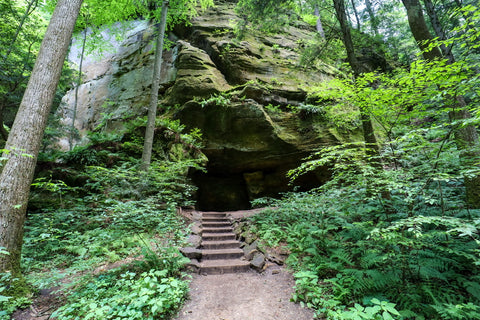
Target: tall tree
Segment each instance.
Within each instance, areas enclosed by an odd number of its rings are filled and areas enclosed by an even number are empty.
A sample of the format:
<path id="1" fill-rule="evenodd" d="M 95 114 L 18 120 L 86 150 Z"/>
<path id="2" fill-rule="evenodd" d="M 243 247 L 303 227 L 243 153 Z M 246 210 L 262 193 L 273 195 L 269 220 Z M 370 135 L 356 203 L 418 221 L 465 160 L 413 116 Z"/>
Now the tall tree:
<path id="1" fill-rule="evenodd" d="M 442 53 L 438 46 L 434 46 L 429 49 L 429 44 L 434 38 L 428 29 L 422 11 L 422 7 L 418 0 L 402 0 L 407 11 L 408 18 L 412 33 L 422 51 L 423 56 L 426 60 L 443 59 Z M 474 125 L 463 125 L 461 124 L 456 127 L 454 134 L 457 148 L 462 151 L 460 160 L 465 167 L 478 167 L 478 162 L 480 158 L 480 144 L 477 130 Z M 472 118 L 471 114 L 463 96 L 448 94 L 444 97 L 446 106 L 451 110 L 449 114 L 452 120 L 461 123 Z M 466 176 L 464 180 L 467 200 L 473 207 L 480 208 L 480 175 L 476 174 L 471 176 Z M 453 54 L 448 62 L 453 63 L 454 59 Z M 449 88 L 439 88 L 443 91 L 448 91 Z"/>
<path id="2" fill-rule="evenodd" d="M 317 31 L 323 39 L 324 37 L 325 39 L 325 34 L 321 18 L 320 11 L 318 3 L 316 3 L 314 9 L 314 15 L 317 16 L 316 27 Z"/>
<path id="3" fill-rule="evenodd" d="M 18 112 L 7 141 L 3 155 L 2 168 L 0 176 L 0 247 L 4 247 L 10 254 L 0 256 L 0 272 L 9 270 L 14 274 L 20 274 L 20 260 L 23 237 L 23 230 L 30 187 L 47 119 L 59 80 L 74 28 L 83 0 L 59 0 L 54 11 L 40 48 L 35 65 L 28 83 Z"/>
<path id="4" fill-rule="evenodd" d="M 142 163 L 140 169 L 145 172 L 149 167 L 151 160 L 154 135 L 156 113 L 158 105 L 158 94 L 162 61 L 163 43 L 165 31 L 169 24 L 173 25 L 176 23 L 184 23 L 193 17 L 198 14 L 197 7 L 204 9 L 213 5 L 213 0 L 173 0 L 169 1 L 163 1 L 160 13 L 160 18 L 158 18 L 158 10 L 154 10 L 152 20 L 159 23 L 159 27 L 156 44 L 155 58 L 151 93 L 147 119 L 147 126 L 145 135 L 144 146 L 142 154 Z M 172 14 L 167 16 L 167 10 L 170 6 Z M 149 2 L 146 2 L 147 8 Z"/>
<path id="5" fill-rule="evenodd" d="M 378 20 L 373 10 L 372 4 L 370 0 L 365 0 L 365 5 L 370 19 L 370 23 L 376 37 L 377 36 L 379 35 L 378 24 Z"/>
<path id="6" fill-rule="evenodd" d="M 425 20 L 423 13 L 422 7 L 419 0 L 402 0 L 407 12 L 408 21 L 413 35 L 418 45 L 421 50 L 423 55 L 426 60 L 433 60 L 437 58 L 442 58 L 441 50 L 437 47 L 429 48 L 428 42 L 432 40 L 432 37 Z"/>
<path id="7" fill-rule="evenodd" d="M 159 90 L 163 51 L 163 47 L 167 18 L 167 13 L 169 2 L 165 0 L 162 4 L 161 15 L 161 19 L 158 28 L 157 41 L 156 39 L 155 57 L 153 73 L 153 77 L 150 100 L 147 119 L 147 125 L 146 129 L 143 149 L 141 170 L 145 171 L 149 168 L 151 161 L 153 143 L 154 135 L 156 114 L 158 105 L 158 90 Z"/>
<path id="8" fill-rule="evenodd" d="M 357 8 L 354 0 L 351 0 L 351 4 L 354 14 L 356 22 L 357 27 L 355 28 L 359 31 L 361 31 L 361 27 L 360 20 Z"/>
<path id="9" fill-rule="evenodd" d="M 87 38 L 87 34 L 88 30 L 86 28 L 82 33 L 82 45 L 80 55 L 80 60 L 78 68 L 78 74 L 75 88 L 74 103 L 72 113 L 72 120 L 70 128 L 69 137 L 69 150 L 72 151 L 74 142 L 76 129 L 75 124 L 77 114 L 79 95 L 79 89 L 82 82 L 82 75 L 83 63 L 85 55 L 85 51 Z"/>
<path id="10" fill-rule="evenodd" d="M 344 0 L 333 0 L 334 5 L 337 18 L 340 24 L 342 34 L 342 38 L 347 54 L 348 61 L 356 77 L 357 76 L 367 71 L 362 66 L 359 62 L 355 54 L 354 46 L 351 35 L 350 28 L 347 21 L 345 6 Z M 372 156 L 378 156 L 379 150 L 371 119 L 366 110 L 361 109 L 360 114 L 364 137 L 367 148 L 367 152 Z"/>
<path id="11" fill-rule="evenodd" d="M 436 35 L 441 41 L 446 40 L 446 36 L 439 19 L 434 5 L 432 0 L 424 0 L 425 7 L 434 31 Z M 449 61 L 449 63 L 453 63 L 455 60 L 451 48 L 447 48 L 446 44 L 440 44 L 440 48 L 443 54 Z"/>

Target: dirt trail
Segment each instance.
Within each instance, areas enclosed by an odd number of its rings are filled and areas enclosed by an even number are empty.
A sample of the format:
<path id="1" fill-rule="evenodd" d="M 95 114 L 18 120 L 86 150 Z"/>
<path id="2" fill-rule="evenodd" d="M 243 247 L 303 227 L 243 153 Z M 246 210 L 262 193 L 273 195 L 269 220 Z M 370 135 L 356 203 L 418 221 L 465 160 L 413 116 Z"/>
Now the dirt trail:
<path id="1" fill-rule="evenodd" d="M 281 267 L 274 265 L 269 267 L 262 274 L 252 271 L 245 273 L 204 276 L 195 274 L 190 286 L 190 299 L 181 310 L 176 320 L 309 320 L 313 319 L 313 312 L 290 301 L 293 290 L 294 282 L 291 274 Z"/>

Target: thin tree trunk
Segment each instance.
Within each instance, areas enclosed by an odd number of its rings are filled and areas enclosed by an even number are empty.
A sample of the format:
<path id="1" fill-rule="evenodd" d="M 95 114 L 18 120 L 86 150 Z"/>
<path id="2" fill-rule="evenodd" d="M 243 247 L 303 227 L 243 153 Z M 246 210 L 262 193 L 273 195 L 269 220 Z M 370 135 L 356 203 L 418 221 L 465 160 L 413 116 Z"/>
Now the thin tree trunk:
<path id="1" fill-rule="evenodd" d="M 357 76 L 365 72 L 364 68 L 361 65 L 356 58 L 352 38 L 351 39 L 350 27 L 347 22 L 344 0 L 333 0 L 337 17 L 342 31 L 343 41 L 346 49 L 348 61 L 356 77 Z M 362 109 L 360 109 L 361 120 L 365 142 L 367 149 L 367 154 L 374 156 L 378 156 L 379 150 L 370 116 Z"/>
<path id="2" fill-rule="evenodd" d="M 43 40 L 29 81 L 13 125 L 5 149 L 9 151 L 4 153 L 3 169 L 0 175 L 0 246 L 5 248 L 11 255 L 0 255 L 0 272 L 10 271 L 15 275 L 20 274 L 20 260 L 23 237 L 23 230 L 30 187 L 48 116 L 60 77 L 63 65 L 68 49 L 73 31 L 83 0 L 59 0 L 51 19 Z"/>
<path id="3" fill-rule="evenodd" d="M 428 47 L 428 41 L 432 40 L 432 37 L 425 21 L 421 5 L 419 0 L 402 0 L 407 12 L 408 21 L 414 37 L 419 47 L 422 52 L 423 56 L 426 60 L 433 60 L 437 58 L 441 59 L 442 55 L 440 50 L 438 47 L 434 47 L 430 50 L 426 51 Z"/>
<path id="4" fill-rule="evenodd" d="M 370 18 L 370 22 L 375 35 L 376 36 L 380 35 L 379 34 L 378 27 L 378 21 L 374 13 L 371 2 L 370 0 L 365 0 L 365 2 L 366 8 Z"/>
<path id="5" fill-rule="evenodd" d="M 357 27 L 356 29 L 359 31 L 361 31 L 360 19 L 359 18 L 358 12 L 356 8 L 354 0 L 351 0 L 351 3 L 353 11 L 355 16 Z"/>
<path id="6" fill-rule="evenodd" d="M 22 18 L 19 25 L 16 30 L 16 32 L 11 42 L 10 41 L 10 46 L 5 56 L 4 57 L 3 62 L 5 63 L 12 51 L 15 43 L 20 32 L 23 27 L 24 22 L 25 23 L 26 19 L 36 8 L 38 4 L 38 0 L 32 0 L 30 3 L 29 1 L 26 11 L 22 17 Z"/>
<path id="7" fill-rule="evenodd" d="M 320 13 L 318 4 L 315 4 L 314 15 L 317 16 L 316 27 L 317 31 L 323 39 L 324 37 L 325 39 L 325 34 L 322 23 Z"/>
<path id="8" fill-rule="evenodd" d="M 433 27 L 435 33 L 439 40 L 446 40 L 446 37 L 440 22 L 433 3 L 431 0 L 424 0 L 425 7 L 431 23 Z M 451 49 L 446 47 L 445 44 L 441 44 L 440 47 L 444 57 L 446 57 L 449 61 L 449 63 L 454 63 L 455 61 L 453 54 L 451 50 Z"/>
<path id="9" fill-rule="evenodd" d="M 69 141 L 69 150 L 71 151 L 73 148 L 73 143 L 75 132 L 75 123 L 77 114 L 78 102 L 78 93 L 82 80 L 82 72 L 84 56 L 87 36 L 87 29 L 85 29 L 83 33 L 82 46 L 80 59 L 78 72 L 77 83 L 75 89 L 75 94 L 73 110 L 72 117 L 72 121 L 70 130 Z"/>
<path id="10" fill-rule="evenodd" d="M 147 171 L 150 166 L 152 153 L 154 135 L 156 114 L 158 102 L 158 93 L 160 82 L 160 78 L 162 62 L 163 46 L 166 25 L 166 21 L 168 6 L 168 1 L 163 1 L 162 6 L 161 19 L 158 32 L 156 44 L 155 58 L 151 93 L 145 137 L 142 158 L 142 164 L 140 169 L 143 171 Z"/>
<path id="11" fill-rule="evenodd" d="M 8 137 L 8 132 L 5 130 L 4 125 L 3 116 L 3 112 L 4 108 L 3 103 L 0 103 L 0 134 L 5 141 L 7 141 Z M 0 168 L 1 169 L 1 165 Z M 0 171 L 1 173 L 1 170 Z"/>
<path id="12" fill-rule="evenodd" d="M 347 59 L 350 65 L 356 76 L 362 73 L 361 67 L 359 65 L 357 58 L 356 58 L 352 39 L 349 25 L 347 21 L 347 17 L 345 9 L 344 0 L 334 0 L 334 5 L 338 21 L 339 21 L 342 34 L 342 38 L 347 54 Z"/>

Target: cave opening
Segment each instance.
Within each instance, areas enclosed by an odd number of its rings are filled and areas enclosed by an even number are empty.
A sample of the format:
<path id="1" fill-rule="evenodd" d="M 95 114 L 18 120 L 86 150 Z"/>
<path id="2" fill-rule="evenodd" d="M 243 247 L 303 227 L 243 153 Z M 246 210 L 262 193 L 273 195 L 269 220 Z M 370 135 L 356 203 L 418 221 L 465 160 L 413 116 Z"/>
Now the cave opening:
<path id="1" fill-rule="evenodd" d="M 302 191 L 307 191 L 320 186 L 325 182 L 325 174 L 320 174 L 317 172 L 312 172 L 300 177 L 295 183 L 291 184 L 287 176 L 288 168 L 270 168 L 261 170 L 242 172 L 222 172 L 214 170 L 208 170 L 207 172 L 197 171 L 191 174 L 192 181 L 198 188 L 196 196 L 196 209 L 203 211 L 230 211 L 250 209 L 252 200 L 264 197 L 280 198 L 283 193 L 295 190 Z"/>

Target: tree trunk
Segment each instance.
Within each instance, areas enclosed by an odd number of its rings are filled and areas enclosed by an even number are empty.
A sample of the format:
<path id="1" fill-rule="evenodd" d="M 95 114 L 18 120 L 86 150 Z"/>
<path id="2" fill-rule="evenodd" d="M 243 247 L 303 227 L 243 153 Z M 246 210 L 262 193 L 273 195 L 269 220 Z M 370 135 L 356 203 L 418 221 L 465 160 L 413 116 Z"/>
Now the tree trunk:
<path id="1" fill-rule="evenodd" d="M 461 151 L 460 160 L 464 167 L 478 167 L 478 160 L 480 157 L 480 147 L 477 130 L 472 124 L 465 126 L 460 126 L 454 130 L 455 141 L 457 149 Z M 428 41 L 434 39 L 428 30 L 422 13 L 422 9 L 418 0 L 402 0 L 408 12 L 419 11 L 420 15 L 416 14 L 417 19 L 414 24 L 415 28 L 410 24 L 412 32 L 419 45 L 420 49 L 424 50 L 420 41 L 420 37 L 424 41 Z M 466 192 L 466 199 L 469 204 L 476 208 L 480 208 L 480 175 L 476 175 L 471 177 L 465 177 L 464 181 Z M 444 99 L 451 101 L 453 111 L 449 113 L 451 120 L 469 120 L 471 116 L 463 97 L 459 96 L 454 97 L 447 95 Z M 436 58 L 441 59 L 442 55 L 437 46 L 431 52 L 422 54 L 426 60 L 432 60 Z M 456 60 L 452 54 L 449 62 L 452 63 Z M 408 17 L 409 21 L 411 20 L 411 12 Z M 449 88 L 440 88 L 441 91 Z M 414 9 L 412 9 L 412 2 L 413 4 Z M 425 26 L 420 28 L 417 26 Z"/>
<path id="2" fill-rule="evenodd" d="M 365 0 L 365 2 L 366 8 L 370 18 L 370 22 L 375 35 L 376 36 L 380 35 L 379 34 L 378 27 L 378 20 L 377 20 L 373 10 L 372 5 L 370 0 Z"/>
<path id="3" fill-rule="evenodd" d="M 48 116 L 60 77 L 62 69 L 78 14 L 83 0 L 59 0 L 51 19 L 40 48 L 37 59 L 13 125 L 5 149 L 9 151 L 2 155 L 6 158 L 2 163 L 3 169 L 0 175 L 0 247 L 4 247 L 11 255 L 0 255 L 0 273 L 9 270 L 17 276 L 20 272 L 20 260 L 23 237 L 23 230 L 30 187 L 32 181 L 37 158 Z"/>
<path id="4" fill-rule="evenodd" d="M 431 0 L 424 0 L 425 5 L 427 13 L 429 17 L 435 33 L 439 40 L 446 40 L 446 37 L 440 22 L 433 3 Z M 440 44 L 440 48 L 444 57 L 448 59 L 449 63 L 451 63 L 455 62 L 455 60 L 452 52 L 451 49 L 446 47 L 445 44 Z"/>
<path id="5" fill-rule="evenodd" d="M 442 59 L 442 53 L 438 47 L 434 47 L 430 50 L 426 51 L 428 47 L 428 41 L 432 40 L 432 37 L 425 21 L 421 5 L 419 0 L 402 0 L 407 12 L 407 15 L 410 28 L 417 43 L 419 47 L 422 52 L 423 56 L 426 60 L 433 60 L 436 58 Z"/>
<path id="6" fill-rule="evenodd" d="M 347 54 L 347 59 L 352 69 L 356 76 L 362 73 L 361 67 L 360 67 L 357 59 L 355 55 L 354 47 L 351 35 L 350 28 L 347 21 L 347 17 L 345 9 L 344 0 L 334 0 L 334 5 L 338 21 L 339 21 L 342 34 L 342 38 Z"/>
<path id="7" fill-rule="evenodd" d="M 169 1 L 163 1 L 162 6 L 161 19 L 157 36 L 155 57 L 154 66 L 152 86 L 151 92 L 146 131 L 142 156 L 142 164 L 140 169 L 143 171 L 147 171 L 150 166 L 152 153 L 154 135 L 156 114 L 158 102 L 158 93 L 160 82 L 160 78 L 162 62 L 163 46 L 166 24 L 166 20 Z"/>
<path id="8" fill-rule="evenodd" d="M 357 60 L 350 31 L 350 27 L 347 22 L 344 0 L 333 0 L 334 4 L 336 15 L 341 27 L 343 39 L 347 54 L 348 61 L 355 75 L 358 76 L 366 71 Z M 367 149 L 367 154 L 378 157 L 379 151 L 370 116 L 361 108 L 360 112 L 365 142 Z"/>
<path id="9" fill-rule="evenodd" d="M 75 137 L 75 123 L 77 114 L 78 104 L 78 96 L 79 88 L 81 84 L 82 80 L 82 73 L 83 63 L 85 51 L 87 36 L 87 29 L 85 29 L 83 33 L 82 46 L 79 65 L 78 71 L 77 84 L 76 82 L 75 93 L 74 104 L 72 112 L 72 121 L 69 134 L 69 150 L 72 151 L 73 149 L 73 141 Z"/>
<path id="10" fill-rule="evenodd" d="M 322 23 L 320 15 L 319 7 L 318 4 L 315 4 L 314 15 L 317 16 L 316 27 L 317 31 L 323 39 L 324 37 L 325 39 L 325 34 Z"/>
<path id="11" fill-rule="evenodd" d="M 355 17 L 356 21 L 357 27 L 356 29 L 359 31 L 361 31 L 360 19 L 359 18 L 358 12 L 356 8 L 354 0 L 351 0 L 351 3 Z"/>
<path id="12" fill-rule="evenodd" d="M 16 30 L 15 34 L 6 53 L 3 60 L 4 64 L 6 62 L 14 47 L 14 45 L 22 29 L 27 17 L 35 10 L 38 5 L 38 0 L 33 0 L 29 2 L 28 3 L 28 4 L 25 12 L 21 19 L 20 23 Z"/>
<path id="13" fill-rule="evenodd" d="M 4 107 L 2 102 L 0 102 L 0 134 L 5 141 L 7 141 L 8 137 L 8 133 L 5 129 L 4 126 L 3 117 L 3 113 Z M 0 167 L 0 173 L 1 171 L 1 165 Z M 1 144 L 0 147 L 1 149 Z"/>

